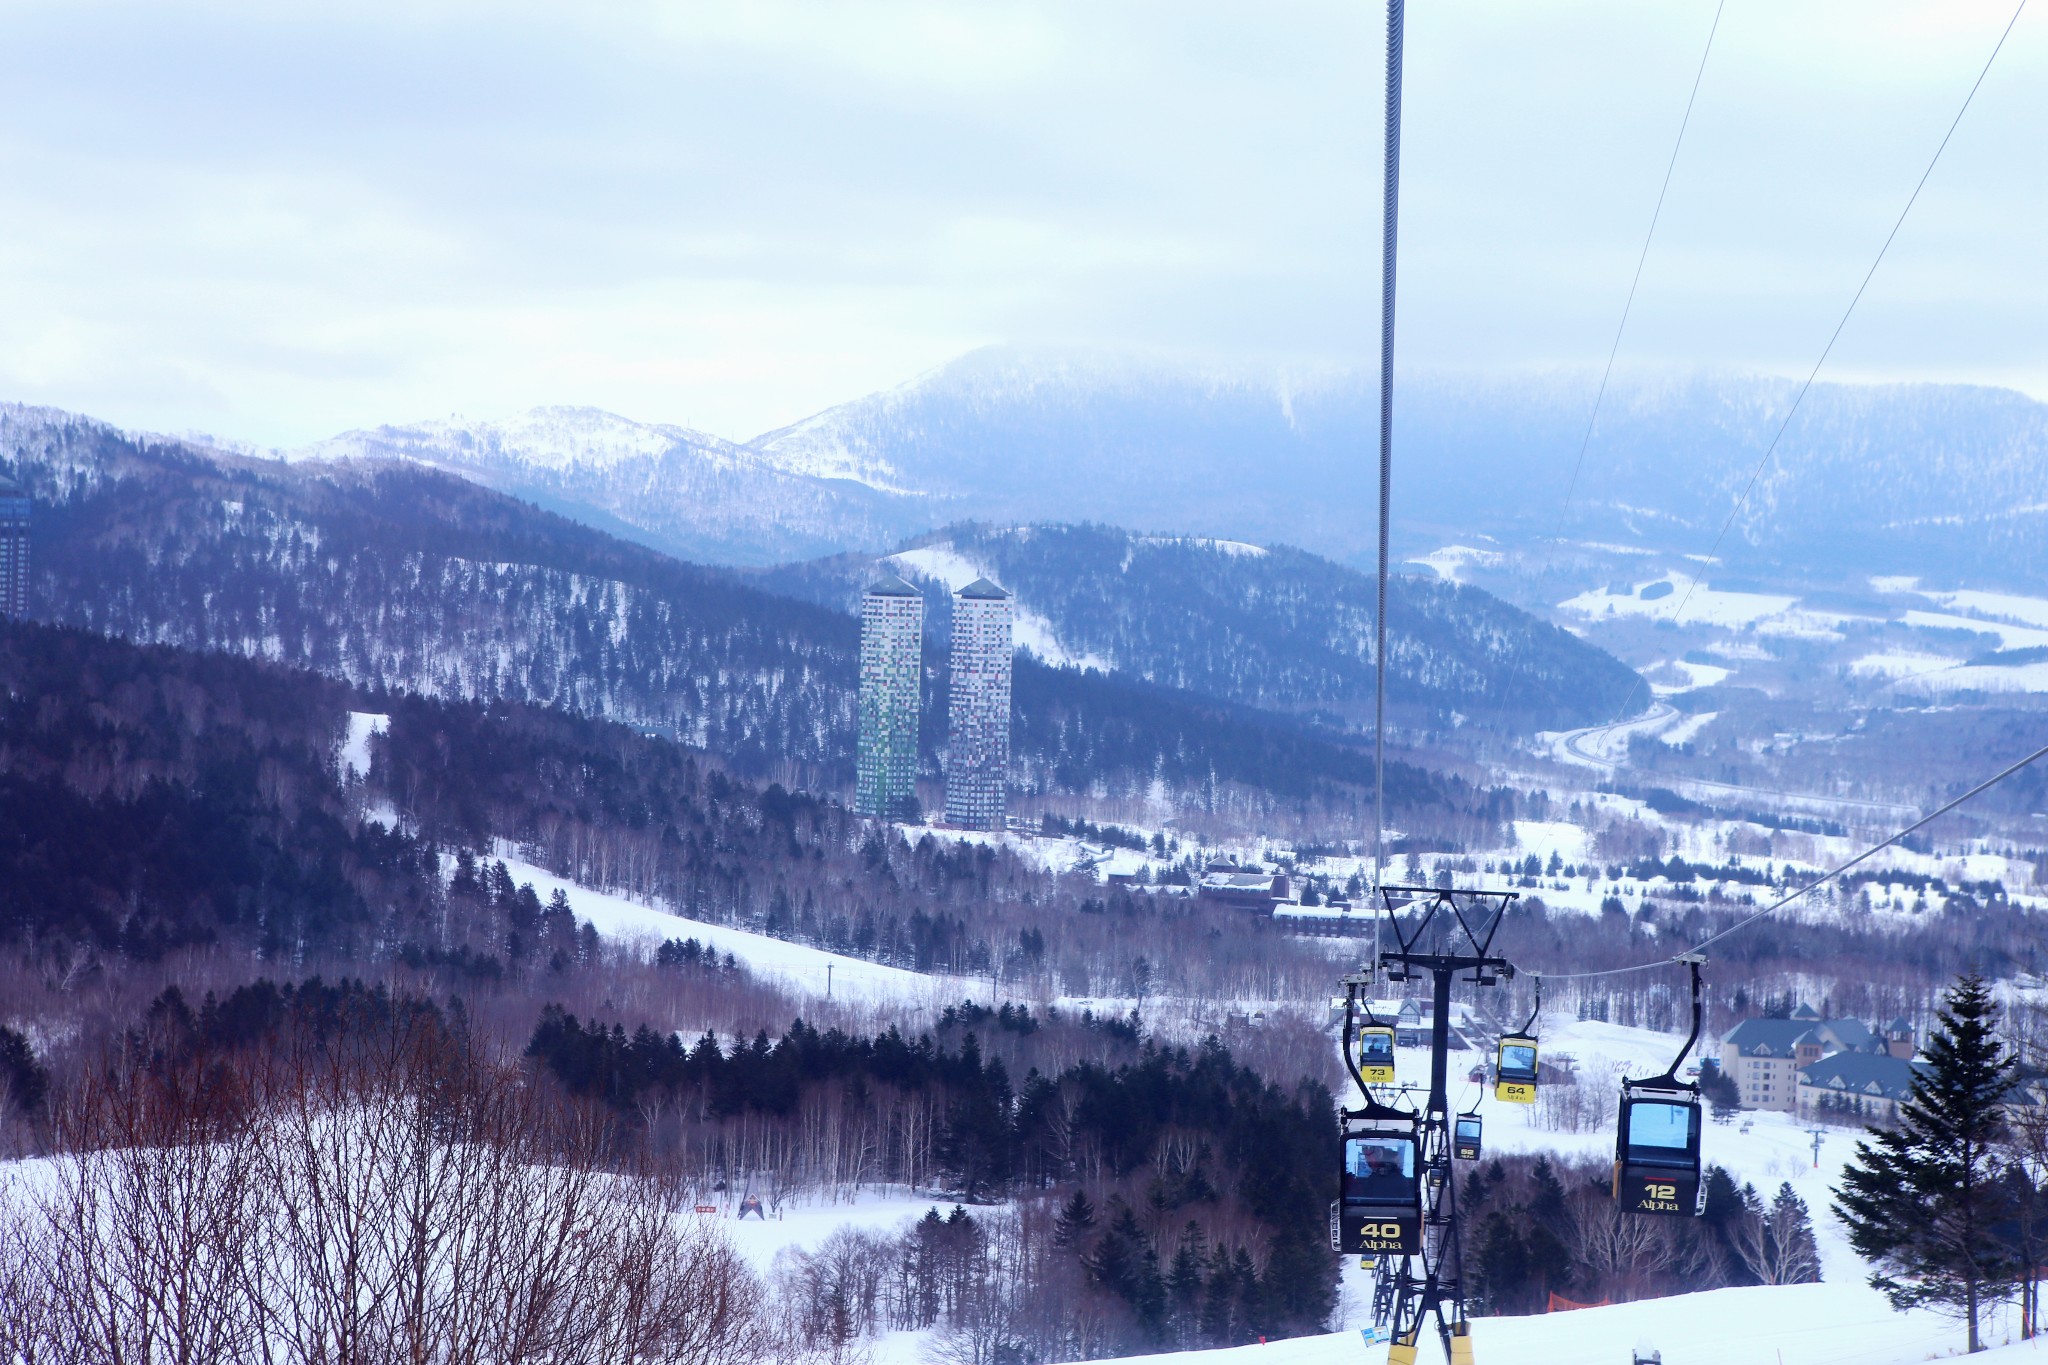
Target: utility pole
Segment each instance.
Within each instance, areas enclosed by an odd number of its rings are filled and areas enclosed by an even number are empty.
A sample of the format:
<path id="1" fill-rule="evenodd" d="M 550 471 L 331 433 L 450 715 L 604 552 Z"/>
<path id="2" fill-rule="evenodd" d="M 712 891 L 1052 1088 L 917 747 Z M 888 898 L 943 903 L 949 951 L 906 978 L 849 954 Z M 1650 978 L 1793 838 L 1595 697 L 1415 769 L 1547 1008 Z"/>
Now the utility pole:
<path id="1" fill-rule="evenodd" d="M 1809 1131 L 1812 1138 L 1813 1162 L 1813 1168 L 1818 1170 L 1818 1160 L 1821 1150 L 1824 1133 L 1823 1129 L 1817 1126 Z"/>
<path id="2" fill-rule="evenodd" d="M 832 995 L 832 980 L 833 964 L 829 963 L 826 964 L 827 978 L 827 996 L 829 1000 Z"/>

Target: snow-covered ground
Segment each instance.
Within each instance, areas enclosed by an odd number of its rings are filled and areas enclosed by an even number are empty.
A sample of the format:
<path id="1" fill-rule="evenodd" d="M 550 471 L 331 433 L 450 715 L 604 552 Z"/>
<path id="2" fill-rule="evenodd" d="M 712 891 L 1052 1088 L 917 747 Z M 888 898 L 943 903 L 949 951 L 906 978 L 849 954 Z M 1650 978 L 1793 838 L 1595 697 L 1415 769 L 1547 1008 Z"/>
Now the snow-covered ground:
<path id="1" fill-rule="evenodd" d="M 1801 1286 L 1726 1289 L 1615 1306 L 1528 1317 L 1474 1319 L 1472 1326 L 1474 1358 L 1483 1365 L 1627 1365 L 1639 1344 L 1660 1350 L 1664 1365 L 1903 1365 L 1962 1354 L 1958 1325 L 1931 1312 L 1894 1313 L 1879 1294 L 1860 1284 L 1823 1283 Z M 1385 1345 L 1367 1344 L 1358 1330 L 1225 1350 L 1172 1353 L 1132 1358 L 1128 1365 L 1375 1365 L 1387 1358 Z M 2038 1341 L 2004 1346 L 1972 1358 L 1993 1365 L 2048 1360 L 2048 1347 Z M 1441 1360 L 1441 1347 L 1428 1338 L 1417 1355 L 1420 1361 Z M 2002 1343 L 2010 1334 L 2003 1328 L 1988 1339 Z"/>
<path id="2" fill-rule="evenodd" d="M 1731 628 L 1758 627 L 1769 619 L 1785 615 L 1798 600 L 1791 596 L 1719 590 L 1675 570 L 1659 578 L 1633 585 L 1629 594 L 1613 594 L 1597 589 L 1581 593 L 1559 604 L 1560 611 L 1596 620 L 1608 616 L 1638 616 L 1647 618 L 1672 619 L 1683 603 L 1685 621 Z M 1644 590 L 1667 584 L 1670 590 L 1645 597 Z"/>
<path id="3" fill-rule="evenodd" d="M 1484 550 L 1460 544 L 1452 544 L 1440 548 L 1426 555 L 1405 562 L 1424 565 L 1433 569 L 1440 578 L 1452 582 L 1464 582 L 1462 575 L 1470 566 L 1497 567 L 1505 561 L 1501 552 Z"/>
<path id="4" fill-rule="evenodd" d="M 1781 1354 L 1785 1365 L 1900 1365 L 1961 1353 L 1962 1333 L 1954 1321 L 1930 1311 L 1899 1314 L 1864 1282 L 1869 1270 L 1855 1255 L 1831 1210 L 1832 1192 L 1861 1132 L 1848 1128 L 1826 1128 L 1816 1158 L 1811 1127 L 1776 1111 L 1745 1111 L 1730 1123 L 1709 1123 L 1703 1139 L 1704 1160 L 1725 1167 L 1738 1183 L 1754 1184 L 1766 1202 L 1787 1182 L 1809 1207 L 1824 1277 L 1817 1285 L 1727 1289 L 1535 1317 L 1475 1319 L 1473 1328 L 1476 1359 L 1526 1365 L 1628 1364 L 1630 1349 L 1641 1342 L 1661 1349 L 1665 1365 L 1775 1365 Z M 1540 1030 L 1547 1059 L 1572 1058 L 1580 1084 L 1602 1097 L 1614 1095 L 1618 1076 L 1662 1072 L 1682 1040 L 1679 1036 L 1547 1014 Z M 1484 1087 L 1461 1080 L 1482 1054 L 1472 1051 L 1452 1054 L 1452 1105 L 1482 1114 L 1486 1153 L 1550 1153 L 1607 1158 L 1613 1150 L 1612 1119 L 1599 1131 L 1575 1135 L 1540 1128 L 1535 1108 L 1496 1102 Z M 1346 1332 L 1285 1343 L 1288 1362 L 1379 1362 L 1385 1348 L 1363 1344 L 1359 1330 L 1370 1325 L 1371 1278 L 1354 1261 L 1345 1267 Z M 1234 1365 L 1254 1359 L 1241 1350 L 1143 1358 L 1199 1365 Z M 1421 1049 L 1400 1049 L 1396 1064 L 1403 1078 L 1427 1076 L 1428 1053 Z M 1987 1327 L 1987 1339 L 1997 1344 L 2017 1335 L 2017 1322 L 2001 1315 Z M 2030 1344 L 2011 1348 L 2006 1359 L 2048 1359 Z M 1426 1342 L 1421 1359 L 1435 1359 L 1437 1347 Z"/>
<path id="5" fill-rule="evenodd" d="M 339 762 L 344 782 L 367 777 L 371 769 L 369 743 L 371 736 L 385 733 L 390 722 L 387 714 L 350 712 L 348 726 L 339 755 Z"/>
<path id="6" fill-rule="evenodd" d="M 501 857 L 516 883 L 532 883 L 543 902 L 562 889 L 579 921 L 593 924 L 602 936 L 650 946 L 666 939 L 694 939 L 745 964 L 755 975 L 810 994 L 865 1002 L 936 1006 L 988 994 L 988 981 L 924 973 L 888 966 L 726 926 L 684 918 L 659 907 L 581 886 L 515 857 Z"/>
<path id="7" fill-rule="evenodd" d="M 1096 654 L 1068 649 L 1058 638 L 1050 620 L 1016 602 L 1013 617 L 1013 643 L 1053 666 L 1087 668 L 1109 672 L 1114 665 Z M 952 543 L 941 543 L 890 555 L 886 561 L 909 569 L 922 576 L 941 582 L 952 593 L 982 577 L 992 577 L 984 566 L 962 554 Z"/>

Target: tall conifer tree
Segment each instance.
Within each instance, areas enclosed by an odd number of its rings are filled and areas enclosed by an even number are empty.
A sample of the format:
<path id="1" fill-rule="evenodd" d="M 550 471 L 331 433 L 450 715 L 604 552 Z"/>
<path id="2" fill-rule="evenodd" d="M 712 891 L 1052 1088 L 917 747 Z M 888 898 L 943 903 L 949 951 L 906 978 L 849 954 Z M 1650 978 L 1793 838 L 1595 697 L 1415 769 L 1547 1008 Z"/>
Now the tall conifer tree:
<path id="1" fill-rule="evenodd" d="M 2006 1124 L 2002 1103 L 2013 1082 L 2013 1061 L 1994 1036 L 1998 1013 L 1982 977 L 1964 976 L 1947 994 L 1921 1070 L 1891 1129 L 1872 1129 L 1845 1171 L 1837 1207 L 1856 1251 L 1877 1267 L 1870 1280 L 1899 1309 L 1926 1304 L 1948 1309 L 1966 1320 L 1969 1352 L 1983 1350 L 1978 1324 L 1984 1307 L 2009 1293 L 2020 1269 L 2009 1245 L 1993 1229 L 2014 1214 L 2010 1189 L 1999 1178 Z"/>

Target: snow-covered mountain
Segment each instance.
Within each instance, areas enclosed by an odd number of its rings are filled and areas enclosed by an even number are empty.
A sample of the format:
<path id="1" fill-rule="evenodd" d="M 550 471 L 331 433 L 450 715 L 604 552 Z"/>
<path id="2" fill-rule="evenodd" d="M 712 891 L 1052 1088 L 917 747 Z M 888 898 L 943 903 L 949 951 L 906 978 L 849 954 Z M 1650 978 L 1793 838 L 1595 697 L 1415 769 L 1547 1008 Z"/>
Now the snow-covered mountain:
<path id="1" fill-rule="evenodd" d="M 699 560 L 755 565 L 893 544 L 948 522 L 1098 521 L 1180 534 L 1299 545 L 1338 560 L 1359 561 L 1374 551 L 1376 379 L 1338 369 L 1297 376 L 1083 352 L 995 347 L 976 351 L 905 383 L 743 442 L 578 408 L 543 408 L 507 421 L 439 421 L 350 432 L 293 455 L 412 459 L 446 467 L 613 532 Z M 1951 385 L 1815 385 L 1770 461 L 1758 467 L 1796 392 L 1791 381 L 1748 375 L 1622 375 L 1613 385 L 1573 483 L 1594 393 L 1590 375 L 1561 372 L 1512 376 L 1405 376 L 1396 398 L 1396 549 L 1406 555 L 1487 535 L 1512 548 L 1556 535 L 1684 553 L 1706 551 L 1748 487 L 1724 559 L 1883 573 L 1926 573 L 1933 564 L 2006 580 L 2048 570 L 2048 497 L 2038 490 L 2048 451 L 2048 407 L 2014 391 Z"/>
<path id="2" fill-rule="evenodd" d="M 763 563 L 885 541 L 922 522 L 919 499 L 894 496 L 861 483 L 788 468 L 758 450 L 685 427 L 640 423 L 596 408 L 541 407 L 502 422 L 456 418 L 354 431 L 285 453 L 293 461 L 351 459 L 408 460 L 450 470 L 589 523 L 686 558 L 738 563 Z"/>
<path id="3" fill-rule="evenodd" d="M 1769 461 L 1760 465 L 1797 392 L 1790 380 L 1745 375 L 1623 376 L 1612 386 L 1573 487 L 1572 476 L 1595 396 L 1591 376 L 1562 372 L 1516 376 L 1404 376 L 1396 398 L 1395 534 L 1404 553 L 1487 534 L 1511 545 L 1564 534 L 1680 552 L 1705 552 L 1755 477 L 1724 552 L 1755 562 L 1824 563 L 1871 572 L 1922 572 L 1931 561 L 2021 577 L 2048 567 L 2040 473 L 2048 459 L 2048 406 L 2013 391 L 1956 385 L 1815 385 Z M 978 520 L 1098 520 L 1196 534 L 1295 544 L 1343 560 L 1374 550 L 1376 379 L 1360 371 L 1328 371 L 1306 376 L 1223 372 L 1122 358 L 995 348 L 974 352 L 901 388 L 852 402 L 754 442 L 763 452 L 810 466 L 884 470 L 893 487 L 925 491 Z"/>
<path id="4" fill-rule="evenodd" d="M 1018 644 L 1048 662 L 1102 669 L 1243 705 L 1310 716 L 1342 728 L 1364 728 L 1372 716 L 1375 583 L 1364 573 L 1298 549 L 1196 537 L 1145 535 L 1103 525 L 1041 524 L 1001 528 L 965 523 L 917 539 L 878 562 L 926 588 L 928 628 L 943 641 L 950 616 L 949 592 L 981 576 L 993 578 L 1015 594 Z M 1607 653 L 1483 591 L 1405 575 L 1390 584 L 1389 695 L 1403 721 L 1433 728 L 1471 719 L 1491 725 L 1563 728 L 1613 716 L 1641 686 L 1635 674 Z M 780 591 L 850 610 L 879 563 L 869 556 L 843 556 L 769 571 L 758 580 Z"/>
<path id="5" fill-rule="evenodd" d="M 277 461 L 227 454 L 180 441 L 134 437 L 90 419 L 44 409 L 0 408 L 0 468 L 22 481 L 36 503 L 32 616 L 134 641 L 247 655 L 335 676 L 359 686 L 477 702 L 532 701 L 573 713 L 649 724 L 716 753 L 730 770 L 832 790 L 851 783 L 859 624 L 849 613 L 763 591 L 729 571 L 679 561 L 410 460 Z M 1123 677 L 1048 668 L 1024 659 L 1016 671 L 1013 754 L 1024 794 L 1090 793 L 1237 813 L 1330 806 L 1350 812 L 1370 781 L 1371 758 L 1350 738 L 1302 720 Z M 1489 794 L 1401 763 L 1389 776 L 1389 798 L 1409 829 L 1489 829 Z M 934 773 L 944 741 L 944 657 L 929 656 L 924 763 Z"/>

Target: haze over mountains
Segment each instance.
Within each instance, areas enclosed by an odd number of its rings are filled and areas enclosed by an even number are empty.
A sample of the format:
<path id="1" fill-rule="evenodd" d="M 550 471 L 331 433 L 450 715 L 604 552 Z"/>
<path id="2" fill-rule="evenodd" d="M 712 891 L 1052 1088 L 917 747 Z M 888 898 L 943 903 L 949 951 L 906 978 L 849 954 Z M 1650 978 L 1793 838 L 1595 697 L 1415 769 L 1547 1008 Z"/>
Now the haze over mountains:
<path id="1" fill-rule="evenodd" d="M 503 423 L 447 421 L 347 433 L 293 455 L 423 459 L 675 553 L 718 562 L 761 565 L 848 550 L 880 550 L 949 522 L 1097 521 L 1142 530 L 1288 544 L 1358 562 L 1373 552 L 1375 384 L 1370 374 L 1248 375 L 1130 357 L 998 347 L 975 351 L 914 380 L 738 444 L 684 428 L 646 425 L 587 409 L 543 408 Z M 1722 553 L 1733 564 L 1795 563 L 1848 573 L 1914 573 L 1930 561 L 1998 578 L 2025 577 L 2044 568 L 2038 469 L 2048 450 L 2048 406 L 2009 390 L 1951 385 L 1815 385 L 1762 473 L 1757 469 L 1796 392 L 1790 380 L 1740 375 L 1620 376 L 1611 388 L 1574 486 L 1572 472 L 1594 398 L 1592 376 L 1565 372 L 1514 377 L 1404 376 L 1397 400 L 1396 549 L 1406 555 L 1477 535 L 1522 544 L 1556 533 L 1680 553 L 1706 552 L 1753 475 L 1757 477 Z"/>

